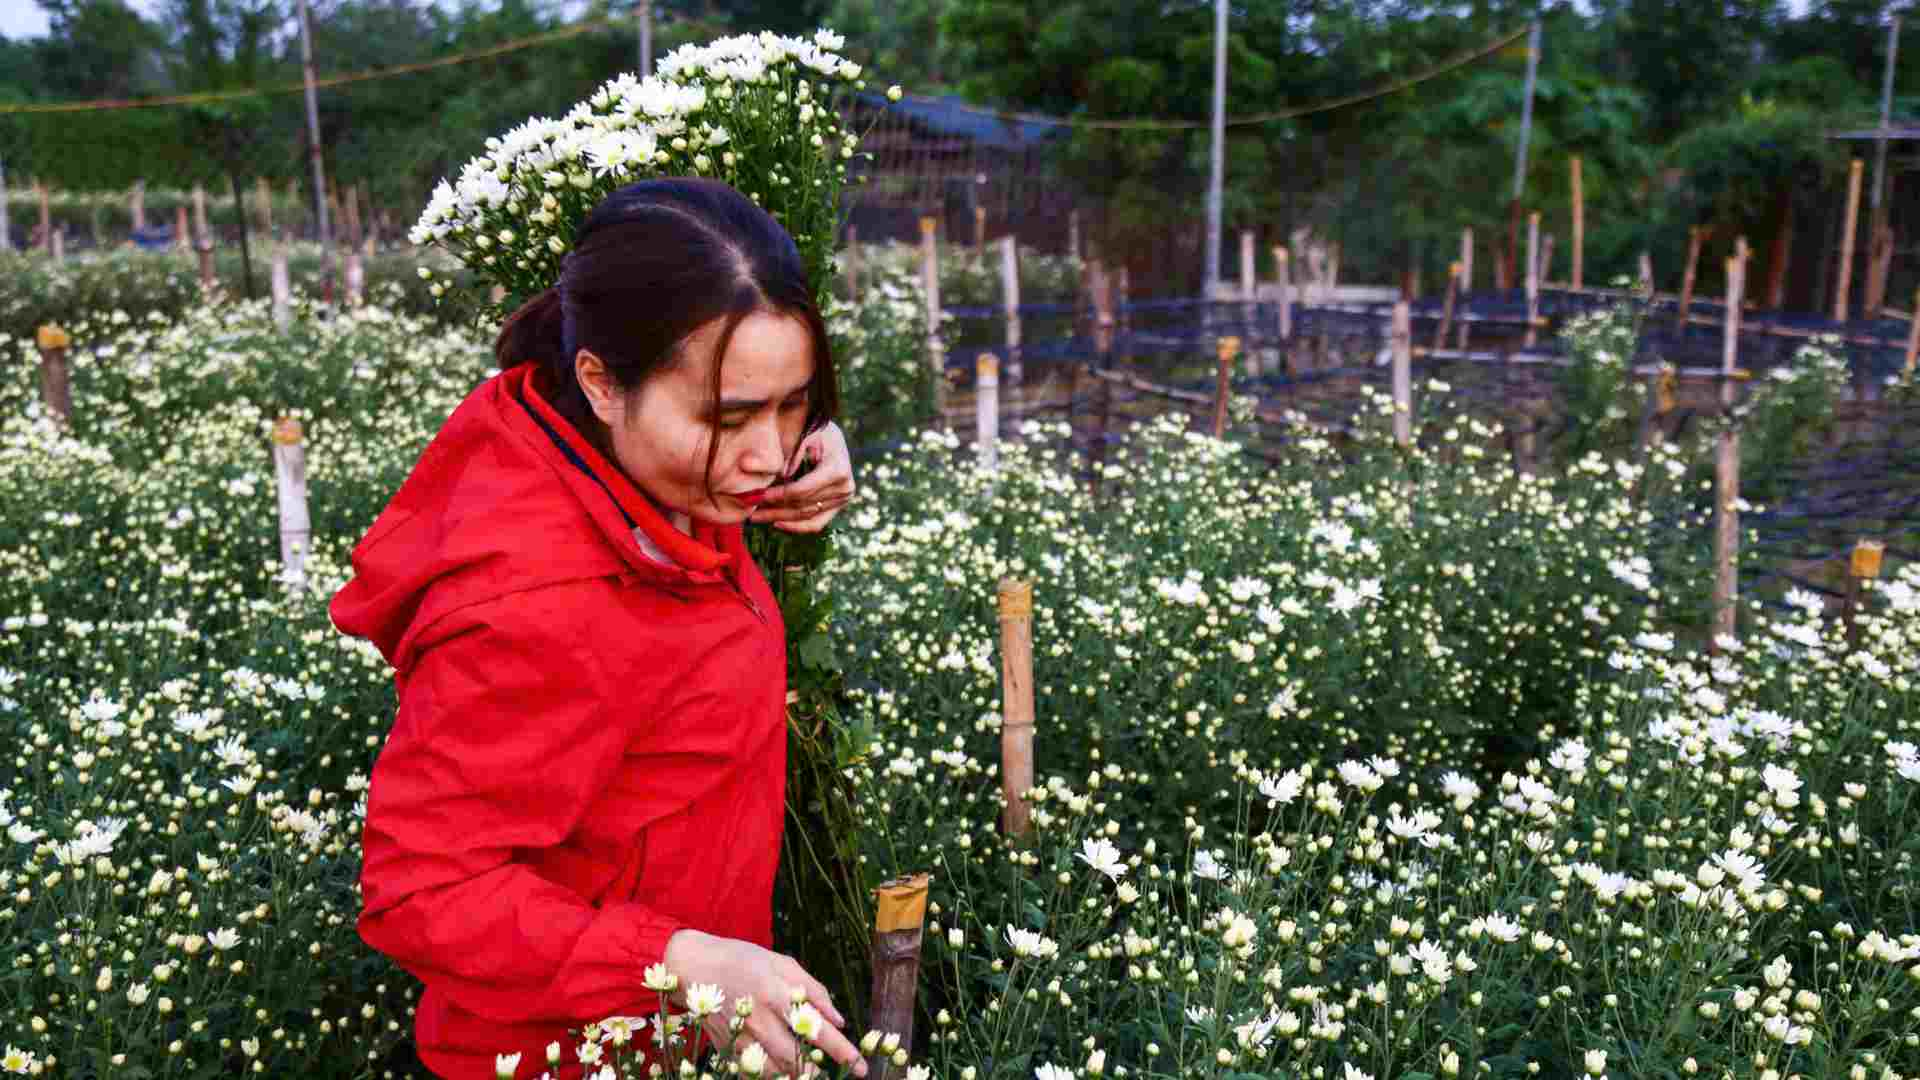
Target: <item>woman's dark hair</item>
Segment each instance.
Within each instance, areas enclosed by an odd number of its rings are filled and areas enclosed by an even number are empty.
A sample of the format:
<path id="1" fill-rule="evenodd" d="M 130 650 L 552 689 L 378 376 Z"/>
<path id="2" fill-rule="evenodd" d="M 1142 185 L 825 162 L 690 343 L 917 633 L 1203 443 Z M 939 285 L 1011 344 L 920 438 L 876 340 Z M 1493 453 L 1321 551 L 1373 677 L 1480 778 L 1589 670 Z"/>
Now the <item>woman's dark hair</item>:
<path id="1" fill-rule="evenodd" d="M 715 354 L 723 359 L 739 322 L 758 311 L 800 319 L 810 336 L 815 363 L 804 430 L 815 431 L 837 415 L 838 396 L 829 340 L 802 260 L 793 239 L 771 215 L 727 184 L 699 178 L 666 178 L 629 183 L 606 196 L 577 229 L 558 284 L 533 297 L 506 319 L 495 343 L 495 356 L 502 369 L 526 362 L 538 364 L 538 387 L 560 414 L 612 461 L 611 445 L 575 375 L 575 356 L 582 347 L 602 359 L 620 390 L 628 394 L 679 359 L 680 346 L 691 333 L 715 319 L 724 319 Z M 715 363 L 711 394 L 716 402 L 721 392 L 721 363 Z M 720 440 L 709 440 L 708 482 Z"/>

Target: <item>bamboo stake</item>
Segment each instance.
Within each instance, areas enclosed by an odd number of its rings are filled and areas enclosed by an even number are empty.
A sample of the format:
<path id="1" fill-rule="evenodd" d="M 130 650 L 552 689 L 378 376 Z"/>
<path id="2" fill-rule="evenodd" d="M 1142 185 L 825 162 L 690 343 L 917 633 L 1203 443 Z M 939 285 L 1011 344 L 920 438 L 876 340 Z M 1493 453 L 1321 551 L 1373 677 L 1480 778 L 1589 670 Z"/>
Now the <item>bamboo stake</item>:
<path id="1" fill-rule="evenodd" d="M 1711 229 L 1696 225 L 1690 226 L 1687 257 L 1683 273 L 1682 285 L 1677 313 L 1676 333 L 1684 334 L 1697 277 L 1697 266 L 1703 243 Z"/>
<path id="2" fill-rule="evenodd" d="M 1241 301 L 1250 304 L 1257 300 L 1257 282 L 1255 276 L 1255 233 L 1251 230 L 1243 230 L 1240 237 L 1240 269 Z"/>
<path id="3" fill-rule="evenodd" d="M 258 205 L 260 226 L 263 235 L 270 237 L 273 233 L 273 222 L 270 185 L 265 176 L 257 177 L 256 188 L 256 201 Z"/>
<path id="4" fill-rule="evenodd" d="M 975 254 L 984 259 L 986 248 L 986 222 L 987 212 L 985 208 L 977 205 L 973 209 L 974 239 Z"/>
<path id="5" fill-rule="evenodd" d="M 1864 597 L 1866 581 L 1879 578 L 1883 559 L 1884 542 L 1862 539 L 1857 541 L 1850 553 L 1842 617 L 1851 639 L 1856 633 L 1858 616 Z"/>
<path id="6" fill-rule="evenodd" d="M 1537 254 L 1539 239 L 1540 214 L 1536 211 L 1529 214 L 1527 220 L 1527 246 L 1526 265 L 1527 271 L 1525 283 L 1528 322 L 1523 341 L 1523 347 L 1532 347 L 1536 341 L 1535 321 L 1538 315 L 1538 298 L 1539 284 Z"/>
<path id="7" fill-rule="evenodd" d="M 1728 257 L 1725 264 L 1728 284 L 1720 395 L 1723 413 L 1716 460 L 1716 501 L 1714 615 L 1713 624 L 1715 640 L 1734 637 L 1737 629 L 1738 593 L 1736 567 L 1738 544 L 1739 438 L 1732 414 L 1735 396 L 1734 382 L 1744 281 L 1745 261 L 1737 255 Z"/>
<path id="8" fill-rule="evenodd" d="M 1396 303 L 1393 309 L 1391 333 L 1392 363 L 1393 425 L 1395 442 L 1404 449 L 1411 444 L 1411 320 L 1410 305 L 1403 300 Z"/>
<path id="9" fill-rule="evenodd" d="M 1103 377 L 1111 365 L 1115 324 L 1113 296 L 1103 264 L 1097 258 L 1083 262 L 1083 272 L 1095 313 L 1093 334 L 1096 353 L 1095 374 Z M 1093 491 L 1097 495 L 1101 484 L 1112 402 L 1112 383 L 1102 380 L 1098 386 L 1097 408 L 1090 452 Z"/>
<path id="10" fill-rule="evenodd" d="M 927 333 L 926 348 L 934 382 L 935 409 L 945 425 L 945 416 L 947 383 L 939 330 L 941 310 L 939 291 L 938 255 L 936 231 L 938 221 L 929 215 L 919 218 L 922 253 L 922 284 L 925 297 L 925 313 Z"/>
<path id="11" fill-rule="evenodd" d="M 999 426 L 998 388 L 999 384 L 999 361 L 994 355 L 982 353 L 976 360 L 975 402 L 976 406 L 976 439 L 981 462 L 989 471 L 997 469 L 997 437 Z"/>
<path id="12" fill-rule="evenodd" d="M 57 265 L 64 262 L 64 234 L 60 228 L 55 228 L 49 235 L 51 260 Z"/>
<path id="13" fill-rule="evenodd" d="M 70 427 L 72 410 L 69 374 L 66 358 L 71 342 L 67 331 L 55 324 L 48 323 L 39 327 L 36 333 L 36 343 L 41 359 L 41 395 L 43 404 L 59 426 Z"/>
<path id="14" fill-rule="evenodd" d="M 1234 336 L 1225 336 L 1217 341 L 1217 368 L 1211 433 L 1215 439 L 1223 438 L 1226 430 L 1234 364 L 1239 352 L 1241 340 Z"/>
<path id="15" fill-rule="evenodd" d="M 311 538 L 311 528 L 307 497 L 307 475 L 302 425 L 293 417 L 282 417 L 276 422 L 272 434 L 272 453 L 274 462 L 279 515 L 281 559 L 285 584 L 291 589 L 303 589 L 306 579 L 304 566 Z"/>
<path id="16" fill-rule="evenodd" d="M 1856 158 L 1850 163 L 1846 207 L 1843 219 L 1840 260 L 1832 313 L 1833 321 L 1846 321 L 1849 307 L 1849 295 L 1862 180 L 1863 162 Z"/>
<path id="17" fill-rule="evenodd" d="M 1920 357 L 1920 288 L 1916 288 L 1915 299 L 1915 315 L 1910 321 L 1910 327 L 1903 368 L 1903 374 L 1908 381 L 1912 381 L 1915 371 L 1917 357 Z"/>
<path id="18" fill-rule="evenodd" d="M 362 304 L 364 296 L 364 269 L 361 252 L 358 248 L 350 248 L 344 255 L 344 280 L 348 307 L 357 307 Z"/>
<path id="19" fill-rule="evenodd" d="M 46 252 L 51 252 L 53 230 L 50 207 L 50 192 L 44 183 L 36 181 L 35 186 L 38 199 L 41 237 L 41 245 Z"/>
<path id="20" fill-rule="evenodd" d="M 275 243 L 270 262 L 270 284 L 272 300 L 272 315 L 276 328 L 283 333 L 287 331 L 291 322 L 290 299 L 290 278 L 286 244 Z"/>
<path id="21" fill-rule="evenodd" d="M 1002 788 L 1005 801 L 1003 828 L 1008 837 L 1025 837 L 1030 829 L 1030 807 L 1026 795 L 1033 787 L 1033 753 L 1035 718 L 1032 639 L 1033 588 L 1030 581 L 1007 578 L 998 583 L 998 612 L 1001 629 L 1003 665 L 1003 715 L 1001 753 Z"/>
<path id="22" fill-rule="evenodd" d="M 146 228 L 145 205 L 145 179 L 135 179 L 132 186 L 130 196 L 130 213 L 133 231 L 144 232 Z"/>
<path id="23" fill-rule="evenodd" d="M 1325 302 L 1332 302 L 1337 296 L 1341 251 L 1341 246 L 1337 243 L 1329 245 L 1328 256 Z"/>
<path id="24" fill-rule="evenodd" d="M 1275 246 L 1272 250 L 1276 266 L 1279 333 L 1282 343 L 1292 340 L 1292 310 L 1293 302 L 1289 251 L 1285 246 Z"/>
<path id="25" fill-rule="evenodd" d="M 1018 385 L 1023 382 L 1022 326 L 1019 312 L 1020 300 L 1017 241 L 1013 233 L 1008 233 L 1001 241 L 1001 264 L 1000 271 L 1004 314 L 1006 323 L 1007 378 L 1010 384 Z"/>
<path id="26" fill-rule="evenodd" d="M 1650 254 L 1645 251 L 1641 251 L 1638 261 L 1640 284 L 1640 290 L 1645 300 L 1650 302 L 1655 294 L 1654 275 Z"/>
<path id="27" fill-rule="evenodd" d="M 1472 288 L 1473 274 L 1474 235 L 1472 227 L 1466 227 L 1462 229 L 1460 262 L 1461 268 L 1460 292 L 1462 305 L 1461 315 L 1466 315 L 1466 307 Z M 1468 350 L 1470 331 L 1469 321 L 1463 317 L 1460 323 L 1456 348 L 1463 352 Z"/>
<path id="28" fill-rule="evenodd" d="M 187 208 L 185 204 L 177 204 L 176 208 L 175 245 L 178 251 L 185 252 L 192 250 L 192 245 Z"/>
<path id="29" fill-rule="evenodd" d="M 1582 159 L 1577 154 L 1571 158 L 1572 246 L 1571 286 L 1575 289 L 1583 288 L 1584 238 L 1584 209 Z"/>
<path id="30" fill-rule="evenodd" d="M 1886 287 L 1894 240 L 1891 228 L 1884 224 L 1874 231 L 1869 243 L 1868 272 L 1862 311 L 1862 316 L 1869 319 L 1878 317 L 1884 304 Z"/>
<path id="31" fill-rule="evenodd" d="M 1068 254 L 1076 259 L 1081 259 L 1081 246 L 1078 208 L 1069 211 L 1068 220 Z"/>
<path id="32" fill-rule="evenodd" d="M 1542 288 L 1551 280 L 1552 259 L 1555 245 L 1555 236 L 1549 233 L 1544 235 L 1542 239 L 1540 259 L 1536 277 Z"/>
<path id="33" fill-rule="evenodd" d="M 899 1049 L 913 1047 L 913 1027 L 930 875 L 923 873 L 888 881 L 876 889 L 876 916 L 870 951 L 872 970 L 870 1028 L 880 1032 Z M 893 1062 L 885 1041 L 868 1060 L 868 1080 L 889 1080 L 904 1073 Z"/>
<path id="34" fill-rule="evenodd" d="M 1461 263 L 1456 261 L 1449 265 L 1448 279 L 1443 302 L 1442 316 L 1434 337 L 1433 350 L 1444 349 L 1451 328 L 1456 300 L 1462 276 L 1463 267 Z"/>

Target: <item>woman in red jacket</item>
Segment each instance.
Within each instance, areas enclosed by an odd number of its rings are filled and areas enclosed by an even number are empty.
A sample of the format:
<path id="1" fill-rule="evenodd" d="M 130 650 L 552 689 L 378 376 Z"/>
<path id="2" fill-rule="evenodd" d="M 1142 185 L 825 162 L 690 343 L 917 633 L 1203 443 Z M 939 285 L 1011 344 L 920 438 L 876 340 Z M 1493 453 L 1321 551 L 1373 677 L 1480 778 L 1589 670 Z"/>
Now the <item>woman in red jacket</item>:
<path id="1" fill-rule="evenodd" d="M 330 607 L 338 628 L 373 640 L 396 670 L 399 714 L 372 772 L 364 833 L 362 938 L 424 981 L 415 1035 L 421 1061 L 443 1078 L 493 1078 L 496 1054 L 522 1052 L 521 1076 L 540 1073 L 548 1042 L 560 1041 L 570 1075 L 580 1075 L 568 1030 L 605 1017 L 654 1011 L 644 972 L 653 964 L 756 1004 L 745 1031 L 784 1072 L 805 1062 L 784 1017 L 800 991 L 834 1024 L 815 1040 L 828 1055 L 865 1073 L 824 988 L 791 959 L 768 950 L 785 780 L 785 652 L 780 610 L 741 541 L 748 517 L 816 529 L 852 495 L 827 337 L 794 242 L 770 216 L 725 184 L 679 179 L 632 183 L 607 197 L 580 227 L 558 283 L 508 318 L 495 347 L 502 370 L 459 405 L 353 555 L 354 576 Z M 827 460 L 803 481 L 782 485 L 806 438 Z"/>

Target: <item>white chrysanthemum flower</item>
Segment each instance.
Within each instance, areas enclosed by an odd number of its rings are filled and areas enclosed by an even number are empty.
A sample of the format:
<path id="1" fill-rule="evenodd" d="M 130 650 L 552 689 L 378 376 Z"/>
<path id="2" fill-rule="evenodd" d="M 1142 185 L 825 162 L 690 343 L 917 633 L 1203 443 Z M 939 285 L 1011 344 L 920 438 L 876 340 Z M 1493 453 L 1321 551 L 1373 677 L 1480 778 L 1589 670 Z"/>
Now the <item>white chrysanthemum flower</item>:
<path id="1" fill-rule="evenodd" d="M 1112 842 L 1103 837 L 1089 837 L 1083 843 L 1082 850 L 1076 857 L 1111 880 L 1117 881 L 1127 873 L 1127 866 L 1118 849 Z"/>

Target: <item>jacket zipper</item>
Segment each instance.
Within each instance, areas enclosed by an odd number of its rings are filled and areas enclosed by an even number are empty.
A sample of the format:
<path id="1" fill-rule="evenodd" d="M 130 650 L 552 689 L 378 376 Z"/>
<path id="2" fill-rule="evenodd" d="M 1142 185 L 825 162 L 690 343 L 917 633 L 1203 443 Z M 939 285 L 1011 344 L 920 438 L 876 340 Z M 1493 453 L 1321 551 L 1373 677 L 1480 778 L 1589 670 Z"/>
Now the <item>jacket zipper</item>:
<path id="1" fill-rule="evenodd" d="M 727 578 L 732 589 L 746 604 L 763 625 L 767 625 L 767 620 L 761 608 L 743 588 L 733 578 Z"/>

